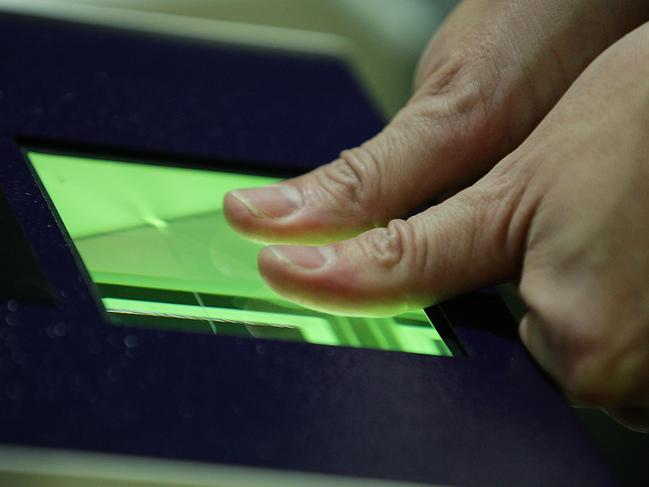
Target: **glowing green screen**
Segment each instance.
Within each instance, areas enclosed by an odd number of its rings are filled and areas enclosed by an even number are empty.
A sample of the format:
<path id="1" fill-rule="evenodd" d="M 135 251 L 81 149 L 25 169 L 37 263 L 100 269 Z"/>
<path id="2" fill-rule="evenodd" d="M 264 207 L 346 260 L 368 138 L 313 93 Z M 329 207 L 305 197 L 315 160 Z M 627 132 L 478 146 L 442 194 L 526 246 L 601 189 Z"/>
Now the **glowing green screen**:
<path id="1" fill-rule="evenodd" d="M 408 352 L 435 355 L 452 355 L 422 309 L 390 318 L 377 319 L 335 316 L 306 309 L 281 298 L 270 289 L 259 276 L 255 259 L 262 245 L 243 238 L 230 229 L 224 218 L 221 205 L 224 194 L 229 190 L 272 183 L 278 179 L 245 174 L 126 162 L 35 152 L 29 152 L 28 156 L 99 291 L 103 304 L 115 323 L 131 324 L 216 333 Z"/>

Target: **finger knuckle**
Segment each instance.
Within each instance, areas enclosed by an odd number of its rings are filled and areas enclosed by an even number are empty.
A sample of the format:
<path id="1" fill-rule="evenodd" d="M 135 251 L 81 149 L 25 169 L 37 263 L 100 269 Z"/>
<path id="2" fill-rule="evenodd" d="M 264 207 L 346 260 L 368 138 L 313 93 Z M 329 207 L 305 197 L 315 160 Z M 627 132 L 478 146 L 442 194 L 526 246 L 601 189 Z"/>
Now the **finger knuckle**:
<path id="1" fill-rule="evenodd" d="M 510 56 L 503 56 L 502 48 L 492 33 L 483 30 L 472 34 L 452 51 L 435 56 L 435 61 L 428 64 L 426 69 L 418 76 L 417 91 L 412 101 L 433 117 L 428 117 L 441 125 L 452 140 L 451 145 L 471 144 L 483 154 L 490 153 L 501 156 L 514 141 L 518 141 L 520 129 L 513 114 L 517 113 L 511 107 L 513 102 L 518 101 L 518 92 L 512 89 L 512 83 L 516 82 L 509 73 L 518 71 L 509 65 L 513 62 Z"/>
<path id="2" fill-rule="evenodd" d="M 525 242 L 534 217 L 539 207 L 540 198 L 537 192 L 528 190 L 528 176 L 508 161 L 495 166 L 486 177 L 481 180 L 481 185 L 480 197 L 483 202 L 481 206 L 483 213 L 489 215 L 489 220 L 495 223 L 491 229 L 496 232 L 499 249 L 510 257 L 509 261 L 519 269 L 522 264 Z"/>
<path id="3" fill-rule="evenodd" d="M 498 89 L 499 74 L 490 61 L 492 55 L 485 55 L 486 49 L 480 51 L 470 50 L 460 51 L 450 56 L 443 62 L 438 64 L 428 75 L 420 87 L 414 101 L 421 102 L 420 106 L 431 108 L 437 113 L 445 114 L 444 119 L 453 121 L 463 127 L 469 124 L 477 123 L 484 125 L 488 123 Z"/>
<path id="4" fill-rule="evenodd" d="M 391 269 L 404 262 L 411 253 L 415 243 L 414 230 L 409 222 L 402 220 L 392 220 L 387 227 L 374 229 L 367 232 L 359 237 L 359 242 L 364 254 L 369 260 L 386 269 Z"/>
<path id="5" fill-rule="evenodd" d="M 469 249 L 471 255 L 480 256 L 490 262 L 499 262 L 498 269 L 493 271 L 501 273 L 498 278 L 509 276 L 518 268 L 519 256 L 520 252 L 519 248 L 509 243 L 509 228 L 515 206 L 512 202 L 512 185 L 508 182 L 501 184 L 501 181 L 492 181 L 484 179 L 459 193 L 455 198 L 448 201 L 446 205 L 448 216 L 466 222 L 462 234 L 464 248 Z M 441 242 L 445 240 L 445 235 L 436 234 L 437 239 Z"/>
<path id="6" fill-rule="evenodd" d="M 343 151 L 338 159 L 325 166 L 317 174 L 317 185 L 321 192 L 317 197 L 330 200 L 331 206 L 338 209 L 348 211 L 362 210 L 371 205 L 372 194 L 376 185 L 372 180 L 378 176 L 377 164 L 371 152 L 363 147 Z"/>

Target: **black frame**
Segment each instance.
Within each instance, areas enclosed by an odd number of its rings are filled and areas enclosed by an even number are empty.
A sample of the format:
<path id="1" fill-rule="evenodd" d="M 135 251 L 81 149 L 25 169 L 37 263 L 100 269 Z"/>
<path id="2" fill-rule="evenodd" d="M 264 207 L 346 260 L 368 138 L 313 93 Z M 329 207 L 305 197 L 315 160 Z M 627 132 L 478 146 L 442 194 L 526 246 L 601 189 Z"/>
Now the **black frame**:
<path id="1" fill-rule="evenodd" d="M 289 172 L 302 171 L 331 159 L 338 150 L 358 144 L 381 128 L 382 122 L 344 64 L 332 59 L 205 45 L 4 14 L 0 19 L 0 188 L 19 227 L 33 254 L 8 248 L 3 258 L 24 264 L 35 256 L 50 301 L 36 299 L 11 286 L 0 316 L 0 444 L 71 449 L 425 482 L 476 485 L 608 485 L 614 482 L 558 390 L 533 363 L 516 337 L 515 324 L 497 295 L 488 290 L 454 299 L 438 307 L 449 319 L 468 356 L 449 358 L 275 341 L 110 326 L 106 323 L 90 286 L 24 160 L 20 147 L 27 143 L 98 154 L 104 147 L 129 158 L 180 161 L 209 166 L 216 160 L 253 161 L 258 168 L 285 167 Z M 137 335 L 138 346 L 130 349 L 123 344 L 129 335 Z"/>

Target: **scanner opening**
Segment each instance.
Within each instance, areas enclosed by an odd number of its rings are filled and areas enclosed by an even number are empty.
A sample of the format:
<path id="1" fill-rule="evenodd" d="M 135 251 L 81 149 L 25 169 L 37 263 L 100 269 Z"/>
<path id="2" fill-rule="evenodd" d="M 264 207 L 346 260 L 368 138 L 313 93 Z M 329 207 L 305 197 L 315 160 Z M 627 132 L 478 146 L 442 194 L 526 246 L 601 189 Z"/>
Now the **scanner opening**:
<path id="1" fill-rule="evenodd" d="M 316 344 L 387 350 L 450 357 L 451 352 L 424 310 L 416 310 L 388 318 L 367 318 L 336 316 L 307 309 L 282 298 L 272 291 L 259 276 L 256 257 L 262 246 L 239 235 L 230 228 L 224 217 L 221 204 L 224 193 L 236 188 L 258 186 L 276 182 L 278 178 L 217 170 L 102 159 L 92 157 L 29 150 L 26 155 L 97 289 L 101 301 L 113 323 L 219 334 L 308 342 Z"/>

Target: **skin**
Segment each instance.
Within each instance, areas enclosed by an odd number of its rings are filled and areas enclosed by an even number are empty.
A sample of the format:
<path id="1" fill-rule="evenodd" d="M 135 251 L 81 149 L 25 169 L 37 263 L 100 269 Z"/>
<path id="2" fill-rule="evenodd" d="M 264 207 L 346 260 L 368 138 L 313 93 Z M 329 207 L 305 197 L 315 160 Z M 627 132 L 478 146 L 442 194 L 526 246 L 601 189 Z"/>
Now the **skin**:
<path id="1" fill-rule="evenodd" d="M 520 324 L 521 339 L 542 367 L 577 401 L 612 409 L 638 427 L 649 409 L 649 217 L 649 22 L 649 2 L 600 0 L 465 0 L 453 13 L 425 51 L 417 73 L 413 97 L 382 132 L 359 147 L 343 152 L 340 158 L 308 174 L 265 189 L 235 191 L 225 196 L 225 214 L 233 227 L 254 238 L 271 242 L 316 244 L 320 246 L 276 245 L 265 248 L 258 257 L 261 274 L 277 292 L 300 303 L 330 312 L 385 315 L 428 304 L 488 284 L 515 279 L 529 311 Z M 396 219 L 432 200 L 442 201 L 405 220 Z"/>

